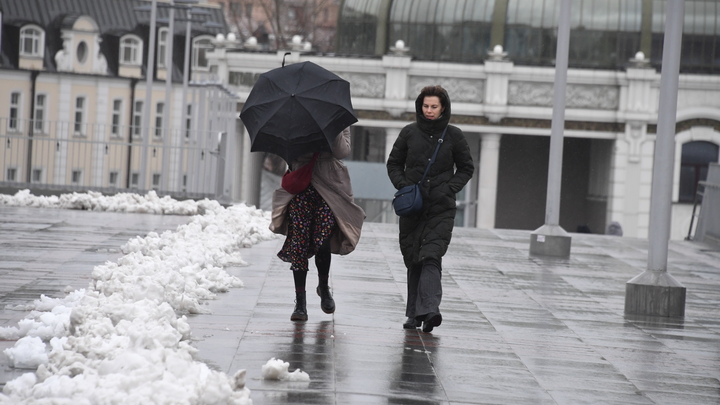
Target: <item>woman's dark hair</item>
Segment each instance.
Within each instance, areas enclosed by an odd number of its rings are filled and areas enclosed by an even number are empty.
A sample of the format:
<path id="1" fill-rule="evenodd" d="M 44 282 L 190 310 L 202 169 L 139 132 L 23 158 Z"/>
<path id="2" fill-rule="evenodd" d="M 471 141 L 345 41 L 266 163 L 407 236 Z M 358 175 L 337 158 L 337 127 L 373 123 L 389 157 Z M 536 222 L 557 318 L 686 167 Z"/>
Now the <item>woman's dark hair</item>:
<path id="1" fill-rule="evenodd" d="M 438 97 L 443 108 L 443 111 L 447 107 L 449 99 L 448 93 L 444 88 L 439 85 L 435 85 L 431 86 L 427 86 L 422 89 L 419 96 L 420 100 L 422 100 L 426 97 L 430 96 L 430 97 L 434 96 Z"/>

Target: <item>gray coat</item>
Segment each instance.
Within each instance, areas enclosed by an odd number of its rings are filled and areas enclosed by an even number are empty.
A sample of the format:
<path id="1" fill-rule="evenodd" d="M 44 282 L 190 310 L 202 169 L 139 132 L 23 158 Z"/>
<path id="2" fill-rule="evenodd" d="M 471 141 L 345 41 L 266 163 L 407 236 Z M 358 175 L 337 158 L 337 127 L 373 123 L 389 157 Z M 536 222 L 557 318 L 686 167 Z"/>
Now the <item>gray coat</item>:
<path id="1" fill-rule="evenodd" d="M 387 164 L 388 175 L 393 185 L 398 189 L 420 181 L 444 128 L 448 129 L 435 161 L 421 189 L 424 201 L 422 212 L 414 217 L 401 217 L 399 221 L 399 242 L 405 264 L 409 268 L 425 259 L 433 258 L 439 261 L 446 252 L 452 236 L 456 211 L 456 195 L 470 179 L 474 172 L 473 160 L 466 140 L 461 130 L 454 126 L 448 125 L 451 115 L 449 99 L 442 116 L 435 120 L 427 120 L 422 113 L 422 101 L 419 96 L 416 102 L 416 122 L 408 125 L 401 130 L 389 156 Z"/>
<path id="2" fill-rule="evenodd" d="M 332 210 L 339 228 L 339 232 L 334 232 L 331 241 L 331 252 L 336 254 L 345 255 L 353 251 L 358 243 L 360 236 L 365 214 L 361 207 L 355 204 L 348 170 L 341 160 L 349 156 L 351 148 L 350 130 L 347 128 L 338 135 L 332 148 L 332 153 L 324 152 L 319 155 L 314 167 L 311 183 Z M 294 196 L 280 187 L 274 192 L 272 202 L 272 219 L 269 230 L 279 234 L 287 235 L 289 218 L 288 213 L 288 205 Z M 312 153 L 297 158 L 290 166 L 291 170 L 295 170 L 307 164 L 312 157 Z"/>

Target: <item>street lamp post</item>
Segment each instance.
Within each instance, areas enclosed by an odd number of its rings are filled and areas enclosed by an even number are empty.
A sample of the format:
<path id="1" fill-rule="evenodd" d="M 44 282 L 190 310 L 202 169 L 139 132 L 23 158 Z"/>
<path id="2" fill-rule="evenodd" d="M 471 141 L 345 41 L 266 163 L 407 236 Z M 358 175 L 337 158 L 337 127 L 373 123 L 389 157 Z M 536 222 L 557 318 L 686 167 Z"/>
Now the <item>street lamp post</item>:
<path id="1" fill-rule="evenodd" d="M 571 0 L 560 0 L 560 9 L 555 69 L 554 96 L 549 159 L 545 224 L 538 229 L 531 233 L 530 250 L 531 255 L 570 257 L 571 238 L 559 224 L 562 174 L 563 145 L 565 116 L 567 75 L 569 48 Z"/>
<path id="2" fill-rule="evenodd" d="M 181 122 L 180 141 L 182 144 L 182 139 L 190 135 L 184 133 L 190 129 L 187 127 L 188 112 L 187 109 L 187 95 L 189 83 L 190 67 L 191 31 L 192 22 L 204 22 L 201 20 L 193 19 L 192 16 L 203 15 L 208 15 L 209 12 L 188 7 L 185 22 L 185 48 L 183 66 L 183 79 L 181 101 L 182 99 L 181 116 Z M 179 159 L 177 168 L 179 176 L 178 177 L 178 189 L 182 189 L 182 160 Z M 189 0 L 196 4 L 198 0 Z"/>
<path id="3" fill-rule="evenodd" d="M 174 151 L 174 141 L 172 137 L 170 118 L 171 117 L 170 110 L 172 90 L 172 70 L 173 62 L 172 58 L 173 48 L 175 3 L 171 0 L 169 6 L 168 29 L 165 45 L 165 93 L 163 113 L 163 127 L 160 134 L 163 138 L 163 146 L 162 173 L 161 177 L 162 181 L 161 191 L 170 192 L 169 185 L 170 171 L 170 158 Z"/>
<path id="4" fill-rule="evenodd" d="M 150 106 L 152 102 L 152 88 L 154 77 L 154 68 L 155 48 L 154 48 L 156 33 L 155 34 L 157 13 L 157 0 L 152 0 L 151 7 L 150 26 L 148 50 L 148 55 L 146 71 L 146 89 L 145 100 L 142 115 L 142 123 L 141 134 L 143 143 L 140 166 L 140 171 L 138 187 L 141 191 L 146 191 L 147 167 L 149 140 L 150 116 Z"/>
<path id="5" fill-rule="evenodd" d="M 171 0 L 171 2 L 161 6 L 169 9 L 168 18 L 157 21 L 168 24 L 168 34 L 165 44 L 166 51 L 165 56 L 165 94 L 163 114 L 163 129 L 161 135 L 163 139 L 162 184 L 161 189 L 167 192 L 182 190 L 182 160 L 179 149 L 182 142 L 184 132 L 183 128 L 187 119 L 186 104 L 189 68 L 189 58 L 192 22 L 208 22 L 201 20 L 193 20 L 190 15 L 209 15 L 209 12 L 191 8 L 200 0 Z M 180 124 L 176 129 L 170 121 L 172 116 L 171 110 L 174 38 L 175 29 L 174 25 L 176 20 L 186 22 L 184 63 L 183 70 L 183 87 L 181 97 L 181 119 Z M 187 10 L 185 18 L 175 19 L 175 9 Z"/>
<path id="6" fill-rule="evenodd" d="M 648 262 L 646 270 L 626 283 L 625 313 L 631 315 L 674 317 L 683 317 L 685 312 L 686 288 L 667 271 L 672 209 L 672 191 L 678 88 L 684 14 L 684 0 L 669 0 L 667 3 L 659 98 L 657 133 L 655 146 L 650 207 Z"/>

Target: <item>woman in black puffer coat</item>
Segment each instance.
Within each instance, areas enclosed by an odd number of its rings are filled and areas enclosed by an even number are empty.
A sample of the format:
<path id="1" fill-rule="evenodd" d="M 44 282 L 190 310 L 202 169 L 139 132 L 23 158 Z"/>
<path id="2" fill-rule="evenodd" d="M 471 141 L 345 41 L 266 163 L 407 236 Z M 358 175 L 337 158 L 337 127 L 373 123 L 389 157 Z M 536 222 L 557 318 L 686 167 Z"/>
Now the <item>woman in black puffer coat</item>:
<path id="1" fill-rule="evenodd" d="M 443 321 L 438 307 L 442 298 L 441 275 L 442 258 L 446 252 L 452 236 L 456 211 L 456 196 L 473 175 L 474 165 L 467 141 L 459 128 L 449 125 L 451 114 L 450 102 L 447 92 L 440 86 L 424 87 L 415 102 L 416 110 L 416 122 L 404 127 L 394 144 L 387 163 L 388 175 L 395 188 L 399 189 L 420 181 L 441 136 L 447 126 L 447 131 L 434 162 L 421 188 L 423 199 L 423 211 L 416 216 L 401 217 L 399 221 L 399 237 L 400 247 L 407 270 L 408 301 L 406 307 L 407 320 L 402 327 L 409 329 L 421 327 L 424 332 L 430 332 Z"/>

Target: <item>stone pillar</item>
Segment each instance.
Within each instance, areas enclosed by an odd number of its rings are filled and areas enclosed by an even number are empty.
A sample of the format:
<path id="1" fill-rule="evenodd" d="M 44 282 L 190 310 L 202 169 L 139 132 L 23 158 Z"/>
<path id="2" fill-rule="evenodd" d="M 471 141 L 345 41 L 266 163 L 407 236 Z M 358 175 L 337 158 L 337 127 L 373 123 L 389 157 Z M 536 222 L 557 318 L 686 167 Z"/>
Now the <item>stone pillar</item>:
<path id="1" fill-rule="evenodd" d="M 612 159 L 611 178 L 606 219 L 608 223 L 615 221 L 621 224 L 624 236 L 645 238 L 648 234 L 650 195 L 655 137 L 647 133 L 648 123 L 656 113 L 658 100 L 656 92 L 653 88 L 659 80 L 659 76 L 641 52 L 630 60 L 631 65 L 626 72 L 626 87 L 622 93 L 626 95 L 621 99 L 620 112 L 627 117 L 624 134 L 620 135 L 616 141 Z"/>
<path id="2" fill-rule="evenodd" d="M 386 72 L 385 95 L 383 102 L 383 108 L 394 116 L 398 116 L 405 111 L 407 104 L 408 81 L 409 83 L 408 72 L 410 67 L 411 57 L 407 55 L 400 54 L 384 55 L 382 61 L 382 65 Z"/>
<path id="3" fill-rule="evenodd" d="M 499 46 L 496 52 L 490 52 L 490 59 L 485 61 L 485 71 L 487 75 L 485 86 L 485 97 L 484 114 L 488 117 L 490 121 L 495 123 L 500 122 L 501 119 L 507 115 L 507 105 L 509 78 L 514 66 L 513 62 L 504 58 L 505 54 Z"/>
<path id="4" fill-rule="evenodd" d="M 608 222 L 616 221 L 621 224 L 624 236 L 646 238 L 648 234 L 649 216 L 649 206 L 653 161 L 654 141 L 655 137 L 647 134 L 647 123 L 638 121 L 631 121 L 626 123 L 625 133 L 616 141 L 615 150 L 612 161 L 610 192 L 607 218 Z"/>
<path id="5" fill-rule="evenodd" d="M 494 228 L 495 224 L 497 189 L 499 157 L 501 134 L 483 134 L 481 137 L 481 145 L 478 182 L 477 215 L 476 228 Z"/>

